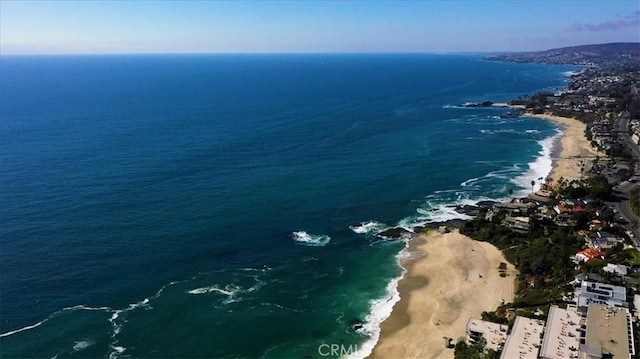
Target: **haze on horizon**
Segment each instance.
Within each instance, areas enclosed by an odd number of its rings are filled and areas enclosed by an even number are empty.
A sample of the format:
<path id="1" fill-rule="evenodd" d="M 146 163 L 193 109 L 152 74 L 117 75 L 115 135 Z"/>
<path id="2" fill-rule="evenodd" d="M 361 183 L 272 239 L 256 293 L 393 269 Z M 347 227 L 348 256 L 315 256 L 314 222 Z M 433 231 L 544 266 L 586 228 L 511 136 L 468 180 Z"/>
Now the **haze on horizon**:
<path id="1" fill-rule="evenodd" d="M 278 53 L 465 52 L 532 51 L 576 45 L 615 42 L 640 42 L 640 3 L 635 0 L 550 1 L 438 1 L 219 1 L 31 1 L 1 0 L 0 5 L 0 54 L 86 54 L 179 53 Z"/>

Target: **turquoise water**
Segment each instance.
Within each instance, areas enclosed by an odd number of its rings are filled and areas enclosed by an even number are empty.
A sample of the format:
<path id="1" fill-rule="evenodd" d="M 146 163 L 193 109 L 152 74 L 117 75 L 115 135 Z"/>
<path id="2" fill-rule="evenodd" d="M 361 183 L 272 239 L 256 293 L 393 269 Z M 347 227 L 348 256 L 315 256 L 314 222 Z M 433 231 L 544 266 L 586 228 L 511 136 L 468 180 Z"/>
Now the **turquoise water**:
<path id="1" fill-rule="evenodd" d="M 458 217 L 447 205 L 507 196 L 509 188 L 528 192 L 530 180 L 545 175 L 550 168 L 549 151 L 557 131 L 552 123 L 530 118 L 501 119 L 504 108 L 457 108 L 460 103 L 486 100 L 503 101 L 540 90 L 556 90 L 566 83 L 563 73 L 573 67 L 493 63 L 471 56 L 427 55 L 168 55 L 160 56 L 57 56 L 0 58 L 0 201 L 0 288 L 1 294 L 0 355 L 9 357 L 319 357 L 320 344 L 357 345 L 359 357 L 367 354 L 378 336 L 378 326 L 397 300 L 395 281 L 402 273 L 397 259 L 405 243 L 379 240 L 374 230 L 397 225 L 407 226 Z"/>

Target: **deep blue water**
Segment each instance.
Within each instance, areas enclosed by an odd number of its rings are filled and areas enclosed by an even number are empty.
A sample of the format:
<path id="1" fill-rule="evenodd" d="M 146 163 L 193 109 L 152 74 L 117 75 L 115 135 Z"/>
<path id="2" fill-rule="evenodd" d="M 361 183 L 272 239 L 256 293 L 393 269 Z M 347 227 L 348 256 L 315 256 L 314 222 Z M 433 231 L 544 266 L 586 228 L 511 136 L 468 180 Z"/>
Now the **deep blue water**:
<path id="1" fill-rule="evenodd" d="M 548 149 L 557 130 L 551 123 L 529 118 L 501 120 L 502 108 L 456 108 L 456 104 L 480 100 L 507 101 L 520 95 L 563 87 L 569 67 L 488 62 L 473 56 L 425 55 L 169 55 L 160 56 L 60 56 L 0 57 L 0 355 L 4 357 L 120 357 L 317 357 L 320 343 L 357 344 L 365 355 L 376 336 L 377 324 L 396 299 L 390 281 L 402 274 L 396 259 L 405 243 L 381 241 L 357 225 L 371 220 L 378 228 L 400 224 L 408 226 L 454 216 L 446 205 L 506 196 L 509 188 L 527 190 L 530 180 L 546 174 Z M 360 319 L 367 324 L 356 333 L 349 325 Z"/>

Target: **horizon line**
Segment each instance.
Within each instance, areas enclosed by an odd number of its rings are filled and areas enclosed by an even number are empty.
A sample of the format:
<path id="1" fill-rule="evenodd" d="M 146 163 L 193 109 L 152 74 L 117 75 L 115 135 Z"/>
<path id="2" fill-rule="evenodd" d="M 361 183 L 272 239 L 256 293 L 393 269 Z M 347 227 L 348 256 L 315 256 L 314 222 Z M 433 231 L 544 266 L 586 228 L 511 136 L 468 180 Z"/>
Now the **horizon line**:
<path id="1" fill-rule="evenodd" d="M 420 55 L 473 54 L 492 54 L 523 53 L 529 51 L 405 51 L 371 51 L 363 52 L 317 51 L 283 52 L 245 52 L 240 51 L 236 52 L 106 52 L 50 53 L 0 53 L 0 56 L 143 56 L 166 55 L 264 55 L 401 55 L 405 54 L 410 55 Z"/>
<path id="2" fill-rule="evenodd" d="M 141 52 L 41 52 L 33 52 L 19 53 L 15 52 L 5 53 L 0 52 L 0 56 L 127 56 L 160 55 L 308 55 L 338 55 L 377 54 L 375 55 L 390 54 L 507 54 L 537 52 L 541 52 L 559 49 L 586 46 L 591 46 L 617 44 L 636 44 L 640 46 L 640 42 L 629 41 L 631 42 L 619 41 L 618 42 L 592 43 L 573 45 L 554 48 L 548 48 L 541 50 L 471 50 L 449 51 L 196 51 L 174 52 L 155 51 Z"/>

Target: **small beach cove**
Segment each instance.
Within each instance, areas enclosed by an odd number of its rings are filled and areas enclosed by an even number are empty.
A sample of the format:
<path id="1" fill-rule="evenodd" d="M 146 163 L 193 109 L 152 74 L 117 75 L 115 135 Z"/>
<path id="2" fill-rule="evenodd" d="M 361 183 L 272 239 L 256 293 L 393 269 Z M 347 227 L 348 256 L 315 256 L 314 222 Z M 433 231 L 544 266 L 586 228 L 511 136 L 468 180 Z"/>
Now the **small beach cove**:
<path id="1" fill-rule="evenodd" d="M 501 305 L 514 299 L 516 291 L 517 269 L 503 257 L 501 250 L 489 243 L 477 241 L 456 231 L 445 234 L 432 229 L 425 233 L 417 235 L 408 243 L 408 257 L 400 263 L 407 271 L 397 287 L 401 297 L 390 317 L 382 323 L 380 339 L 369 358 L 454 358 L 454 350 L 447 347 L 448 339 L 454 344 L 464 336 L 467 322 L 473 318 L 480 318 L 483 311 L 493 311 Z M 596 153 L 584 135 L 586 125 L 576 119 L 545 114 L 527 113 L 523 116 L 551 121 L 559 126 L 560 135 L 555 139 L 552 148 L 552 168 L 546 179 L 547 183 L 557 182 L 560 178 L 569 179 L 580 179 L 582 162 L 588 170 Z M 506 276 L 500 277 L 499 268 L 502 262 L 507 264 Z"/>
<path id="2" fill-rule="evenodd" d="M 514 283 L 517 273 L 514 267 L 505 260 L 499 249 L 489 243 L 476 241 L 455 231 L 444 234 L 433 230 L 415 237 L 409 244 L 410 259 L 401 262 L 407 271 L 398 288 L 401 298 L 390 317 L 381 325 L 382 332 L 381 337 L 370 358 L 453 358 L 453 349 L 446 349 L 446 338 L 452 338 L 454 343 L 465 334 L 465 326 L 470 318 L 480 317 L 482 311 L 491 311 L 503 303 L 514 299 Z M 507 263 L 506 277 L 501 277 L 499 268 L 501 263 Z M 422 256 L 411 256 L 415 252 L 427 254 Z"/>

